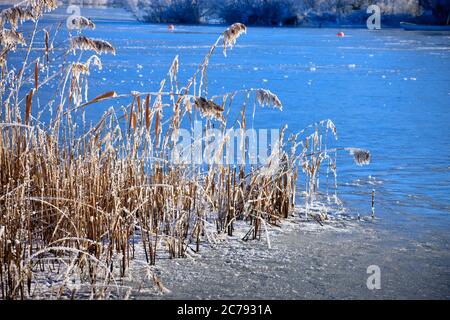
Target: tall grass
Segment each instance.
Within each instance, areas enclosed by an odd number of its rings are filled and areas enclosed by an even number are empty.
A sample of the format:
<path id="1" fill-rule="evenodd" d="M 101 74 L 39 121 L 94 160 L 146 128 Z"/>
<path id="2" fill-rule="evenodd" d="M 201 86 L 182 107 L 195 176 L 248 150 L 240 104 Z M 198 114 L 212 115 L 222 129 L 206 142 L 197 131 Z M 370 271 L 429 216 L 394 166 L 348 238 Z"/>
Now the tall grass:
<path id="1" fill-rule="evenodd" d="M 336 172 L 335 154 L 339 149 L 327 149 L 327 136 L 336 136 L 336 128 L 330 120 L 311 125 L 303 131 L 285 138 L 285 129 L 280 138 L 280 162 L 275 166 L 270 163 L 265 166 L 226 165 L 219 162 L 207 165 L 177 164 L 169 160 L 176 143 L 182 123 L 192 128 L 193 119 L 200 117 L 205 120 L 205 128 L 215 127 L 224 132 L 231 127 L 245 130 L 247 118 L 244 105 L 238 119 L 226 121 L 235 97 L 242 94 L 248 101 L 253 95 L 255 105 L 282 107 L 281 100 L 269 90 L 255 89 L 230 93 L 214 99 L 207 97 L 207 67 L 215 51 L 222 45 L 224 54 L 247 29 L 243 24 L 234 24 L 220 35 L 185 86 L 179 86 L 178 75 L 179 62 L 176 56 L 157 92 L 134 92 L 121 94 L 111 90 L 88 100 L 87 83 L 91 68 L 102 68 L 100 54 L 115 54 L 114 46 L 106 41 L 86 37 L 79 34 L 83 28 L 96 28 L 92 21 L 81 19 L 75 24 L 79 30 L 77 35 L 71 36 L 63 55 L 54 49 L 54 39 L 61 28 L 55 27 L 50 31 L 38 28 L 38 22 L 44 11 L 53 10 L 57 4 L 51 0 L 31 0 L 1 12 L 0 163 L 0 298 L 5 299 L 24 299 L 46 294 L 44 289 L 49 289 L 53 298 L 77 297 L 78 291 L 88 292 L 91 298 L 106 298 L 114 291 L 126 298 L 129 292 L 123 282 L 135 255 L 135 246 L 140 246 L 144 252 L 147 266 L 155 265 L 160 255 L 166 254 L 171 258 L 178 258 L 201 249 L 201 242 L 213 236 L 206 226 L 208 222 L 215 221 L 215 235 L 233 235 L 236 220 L 245 220 L 250 228 L 244 240 L 259 238 L 266 224 L 275 224 L 293 214 L 295 208 L 299 170 L 305 173 L 307 204 L 313 203 L 319 187 L 318 181 L 321 164 L 325 163 L 330 172 Z M 84 119 L 84 108 L 121 98 L 129 101 L 121 110 L 110 108 L 96 124 L 88 125 Z M 42 87 L 51 81 L 58 87 L 49 102 L 41 98 Z M 360 165 L 370 160 L 369 152 L 349 148 Z M 58 55 L 64 62 L 56 74 L 49 73 L 49 67 Z M 54 109 L 52 118 L 44 123 L 40 118 L 45 106 Z M 20 30 L 20 24 L 28 20 L 35 25 L 26 36 Z M 8 60 L 18 54 L 19 49 L 23 58 L 19 66 L 11 66 Z M 150 267 L 151 279 L 157 288 L 165 289 Z M 44 43 L 42 50 L 32 50 L 38 37 Z M 95 53 L 85 60 L 83 52 Z M 46 281 L 45 275 L 51 275 L 51 281 Z M 247 149 L 244 142 L 239 148 Z"/>

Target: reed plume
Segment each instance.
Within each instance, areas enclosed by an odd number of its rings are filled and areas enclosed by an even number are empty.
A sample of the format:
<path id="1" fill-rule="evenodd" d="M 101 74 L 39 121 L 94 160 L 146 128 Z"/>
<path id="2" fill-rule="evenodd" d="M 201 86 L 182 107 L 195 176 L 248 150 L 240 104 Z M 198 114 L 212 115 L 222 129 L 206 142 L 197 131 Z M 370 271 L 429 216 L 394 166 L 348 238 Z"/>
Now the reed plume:
<path id="1" fill-rule="evenodd" d="M 95 25 L 91 19 L 82 16 L 79 16 L 75 17 L 71 20 L 72 26 L 75 29 L 81 30 L 82 29 L 95 29 L 96 26 Z"/>
<path id="2" fill-rule="evenodd" d="M 28 20 L 34 20 L 34 17 L 32 9 L 30 8 L 11 7 L 11 8 L 6 9 L 1 12 L 0 17 L 1 20 L 6 21 L 10 23 L 12 29 L 17 29 L 19 22 L 22 23 Z"/>
<path id="3" fill-rule="evenodd" d="M 239 37 L 247 32 L 247 29 L 245 25 L 241 23 L 235 23 L 229 27 L 223 34 L 223 53 L 225 57 L 226 55 L 227 48 L 228 48 L 232 49 L 236 42 Z"/>
<path id="4" fill-rule="evenodd" d="M 282 104 L 277 95 L 273 94 L 270 90 L 264 89 L 258 89 L 256 92 L 256 98 L 258 102 L 261 106 L 273 106 L 274 108 L 278 108 L 281 112 L 282 110 Z"/>
<path id="5" fill-rule="evenodd" d="M 76 62 L 72 63 L 72 73 L 75 78 L 79 78 L 80 75 L 83 74 L 89 75 L 90 68 L 91 64 L 98 67 L 99 71 L 100 70 L 102 69 L 102 65 L 101 61 L 99 57 L 95 55 L 93 55 L 84 63 L 80 62 Z"/>
<path id="6" fill-rule="evenodd" d="M 30 0 L 28 1 L 23 1 L 27 4 L 32 8 L 35 13 L 34 15 L 37 16 L 43 15 L 41 14 L 45 12 L 50 12 L 58 7 L 58 1 L 56 0 Z"/>
<path id="7" fill-rule="evenodd" d="M 195 103 L 196 107 L 200 110 L 202 115 L 208 117 L 219 120 L 223 123 L 225 121 L 223 115 L 223 113 L 224 109 L 213 101 L 212 100 L 208 100 L 203 97 L 199 97 L 195 99 Z"/>
<path id="8" fill-rule="evenodd" d="M 360 166 L 369 164 L 371 159 L 371 156 L 369 151 L 363 149 L 355 148 L 346 148 L 353 157 L 356 164 Z"/>
<path id="9" fill-rule="evenodd" d="M 85 51 L 88 50 L 94 50 L 97 54 L 106 53 L 110 53 L 114 55 L 116 53 L 115 49 L 109 42 L 102 40 L 96 39 L 92 39 L 85 36 L 78 36 L 71 39 L 71 49 L 74 53 L 77 49 Z"/>
<path id="10" fill-rule="evenodd" d="M 13 30 L 4 29 L 0 31 L 0 43 L 3 47 L 8 49 L 9 50 L 15 50 L 18 44 L 19 45 L 25 46 L 26 44 L 25 40 L 23 37 L 22 33 Z"/>

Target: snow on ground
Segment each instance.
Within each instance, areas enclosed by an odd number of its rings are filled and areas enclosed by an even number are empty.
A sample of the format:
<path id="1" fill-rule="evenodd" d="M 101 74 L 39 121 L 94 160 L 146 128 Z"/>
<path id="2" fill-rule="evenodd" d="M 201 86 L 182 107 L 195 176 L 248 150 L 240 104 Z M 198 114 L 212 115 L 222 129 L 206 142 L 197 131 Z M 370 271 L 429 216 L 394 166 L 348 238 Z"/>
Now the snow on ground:
<path id="1" fill-rule="evenodd" d="M 161 247 L 154 267 L 146 263 L 144 252 L 139 237 L 134 238 L 135 255 L 125 278 L 109 284 L 105 299 L 304 299 L 450 299 L 449 272 L 450 252 L 440 242 L 439 237 L 427 237 L 427 242 L 406 240 L 404 235 L 395 235 L 379 227 L 377 219 L 352 217 L 347 215 L 343 209 L 330 213 L 330 208 L 318 205 L 308 209 L 310 217 L 327 211 L 327 218 L 319 224 L 314 218 L 305 218 L 305 207 L 298 207 L 295 215 L 282 222 L 280 226 L 267 225 L 267 233 L 262 231 L 260 240 L 241 240 L 251 227 L 246 221 L 236 221 L 233 236 L 217 235 L 213 238 L 213 227 L 207 228 L 210 233 L 209 241 L 204 237 L 199 254 L 189 249 L 186 258 L 170 259 Z M 41 291 L 35 289 L 34 298 L 57 298 L 58 284 L 55 275 L 38 274 L 37 279 Z M 380 266 L 381 273 L 381 290 L 369 290 L 366 285 L 368 275 L 367 268 L 372 265 Z M 67 288 L 76 290 L 75 299 L 92 299 L 89 286 L 70 279 Z M 117 263 L 122 258 L 117 256 Z"/>
<path id="2" fill-rule="evenodd" d="M 448 265 L 450 260 L 450 254 L 437 243 L 430 243 L 425 247 L 418 241 L 407 244 L 402 236 L 393 236 L 377 227 L 377 221 L 330 216 L 321 226 L 314 220 L 306 220 L 298 211 L 296 216 L 285 221 L 281 228 L 269 226 L 270 249 L 264 232 L 260 240 L 241 241 L 249 226 L 241 222 L 236 226 L 236 235 L 219 244 L 204 243 L 199 255 L 192 255 L 186 259 L 160 259 L 152 270 L 167 290 L 163 293 L 147 286 L 134 291 L 130 298 L 141 299 L 373 299 L 430 298 L 435 299 L 450 298 Z M 366 285 L 368 276 L 367 269 L 371 265 L 378 265 L 381 270 L 381 290 L 369 290 Z"/>
<path id="3" fill-rule="evenodd" d="M 450 298 L 450 292 L 448 284 L 449 274 L 448 270 L 449 254 L 434 247 L 426 249 L 417 244 L 403 247 L 404 239 L 388 237 L 381 231 L 367 227 L 368 222 L 359 222 L 351 221 L 339 226 L 327 225 L 320 227 L 316 222 L 292 223 L 290 231 L 273 233 L 271 250 L 263 241 L 252 241 L 244 243 L 236 239 L 218 248 L 214 247 L 202 248 L 201 257 L 171 261 L 158 261 L 156 271 L 163 284 L 172 292 L 164 294 L 153 294 L 146 290 L 139 291 L 132 298 L 147 299 L 348 299 Z M 379 265 L 381 270 L 381 290 L 372 290 L 367 289 L 367 268 L 371 265 Z M 434 261 L 430 264 L 430 255 Z"/>

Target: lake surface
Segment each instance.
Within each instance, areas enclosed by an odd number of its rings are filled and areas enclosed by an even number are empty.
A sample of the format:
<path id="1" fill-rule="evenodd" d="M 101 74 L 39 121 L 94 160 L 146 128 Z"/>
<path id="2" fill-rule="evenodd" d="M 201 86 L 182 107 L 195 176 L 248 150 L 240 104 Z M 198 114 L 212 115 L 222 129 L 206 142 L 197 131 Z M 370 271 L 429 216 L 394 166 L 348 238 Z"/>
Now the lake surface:
<path id="1" fill-rule="evenodd" d="M 432 265 L 439 264 L 434 279 L 450 293 L 450 232 L 450 33 L 426 33 L 389 29 L 370 31 L 363 29 L 346 29 L 346 37 L 336 37 L 337 29 L 269 28 L 250 27 L 247 34 L 238 39 L 238 43 L 225 59 L 219 49 L 212 58 L 208 70 L 209 95 L 217 95 L 243 88 L 266 88 L 277 94 L 285 106 L 283 112 L 262 110 L 256 115 L 254 128 L 278 128 L 287 123 L 290 132 L 296 132 L 310 124 L 328 118 L 334 120 L 339 134 L 338 146 L 346 147 L 350 146 L 370 149 L 373 163 L 364 167 L 355 166 L 351 158 L 342 153 L 338 160 L 339 195 L 351 215 L 371 216 L 371 190 L 375 189 L 377 221 L 364 224 L 364 228 L 382 231 L 384 236 L 401 239 L 399 247 L 406 247 L 414 243 L 428 246 L 429 250 L 409 254 L 409 273 L 414 274 L 414 262 L 425 261 Z M 91 73 L 90 97 L 113 89 L 120 93 L 133 91 L 157 91 L 160 81 L 167 73 L 168 68 L 176 54 L 180 57 L 180 84 L 187 80 L 217 37 L 226 28 L 222 26 L 176 26 L 176 31 L 170 32 L 165 25 L 151 25 L 132 22 L 103 22 L 97 23 L 97 29 L 83 34 L 111 41 L 117 51 L 116 56 L 102 55 L 103 70 Z M 86 108 L 87 119 L 96 120 L 101 116 L 104 109 Z M 56 42 L 64 43 L 64 36 Z M 414 254 L 420 254 L 415 261 Z"/>

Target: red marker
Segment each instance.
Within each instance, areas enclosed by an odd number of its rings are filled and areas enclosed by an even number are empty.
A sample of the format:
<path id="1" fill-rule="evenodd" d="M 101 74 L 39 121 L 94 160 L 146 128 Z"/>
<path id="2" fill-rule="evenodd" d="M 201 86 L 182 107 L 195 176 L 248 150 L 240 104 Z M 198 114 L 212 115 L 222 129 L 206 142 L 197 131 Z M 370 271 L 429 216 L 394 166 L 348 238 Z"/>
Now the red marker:
<path id="1" fill-rule="evenodd" d="M 174 30 L 175 28 L 175 26 L 171 24 L 168 26 L 169 31 L 170 30 Z"/>
<path id="2" fill-rule="evenodd" d="M 344 32 L 341 31 L 337 33 L 337 36 L 342 37 L 346 36 L 345 35 Z"/>

